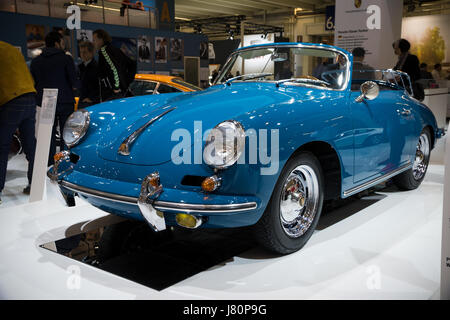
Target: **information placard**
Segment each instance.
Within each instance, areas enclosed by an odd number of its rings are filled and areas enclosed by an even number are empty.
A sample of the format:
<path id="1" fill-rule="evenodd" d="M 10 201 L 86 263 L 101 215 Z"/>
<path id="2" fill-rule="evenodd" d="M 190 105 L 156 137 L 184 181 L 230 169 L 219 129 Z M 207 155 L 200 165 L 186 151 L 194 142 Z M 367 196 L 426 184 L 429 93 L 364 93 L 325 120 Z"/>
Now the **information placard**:
<path id="1" fill-rule="evenodd" d="M 42 104 L 39 117 L 39 121 L 37 133 L 37 140 L 31 188 L 29 201 L 32 202 L 43 200 L 45 193 L 45 189 L 47 166 L 53 125 L 57 101 L 58 89 L 43 89 L 43 95 Z"/>

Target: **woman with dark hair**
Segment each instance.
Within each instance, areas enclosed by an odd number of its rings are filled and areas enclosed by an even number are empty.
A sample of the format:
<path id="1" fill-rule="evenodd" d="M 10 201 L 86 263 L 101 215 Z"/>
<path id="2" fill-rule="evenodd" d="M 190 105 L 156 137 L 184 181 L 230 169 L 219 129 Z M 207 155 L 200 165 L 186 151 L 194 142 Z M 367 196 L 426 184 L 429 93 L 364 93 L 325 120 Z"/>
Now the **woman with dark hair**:
<path id="1" fill-rule="evenodd" d="M 93 31 L 93 43 L 98 53 L 98 70 L 100 85 L 100 91 L 101 101 L 105 101 L 111 99 L 123 97 L 127 90 L 129 85 L 134 79 L 137 67 L 136 62 L 125 55 L 120 49 L 111 45 L 112 40 L 109 34 L 105 31 L 101 29 Z"/>
<path id="2" fill-rule="evenodd" d="M 411 46 L 409 42 L 405 39 L 399 39 L 392 44 L 395 54 L 398 55 L 398 61 L 393 69 L 405 72 L 409 75 L 413 89 L 413 96 L 422 101 L 424 97 L 423 88 L 419 83 L 415 82 L 420 79 L 420 72 L 419 61 L 417 57 L 409 52 Z"/>

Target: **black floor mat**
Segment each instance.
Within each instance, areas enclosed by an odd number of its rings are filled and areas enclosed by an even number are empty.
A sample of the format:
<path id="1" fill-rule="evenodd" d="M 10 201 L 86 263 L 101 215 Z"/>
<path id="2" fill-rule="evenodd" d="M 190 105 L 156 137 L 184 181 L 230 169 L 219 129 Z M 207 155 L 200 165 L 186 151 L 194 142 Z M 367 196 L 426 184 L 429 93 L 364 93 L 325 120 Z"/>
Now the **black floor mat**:
<path id="1" fill-rule="evenodd" d="M 130 253 L 113 258 L 98 266 L 104 270 L 152 288 L 158 290 L 164 289 L 221 263 L 233 258 L 235 256 L 256 246 L 252 239 L 242 235 L 242 229 L 236 230 L 221 230 L 216 232 L 209 230 L 199 230 L 194 233 L 173 233 L 173 239 L 152 248 Z"/>
<path id="2" fill-rule="evenodd" d="M 201 229 L 193 231 L 183 230 L 177 228 L 167 234 L 161 235 L 155 233 L 144 223 L 138 225 L 140 235 L 134 234 L 132 248 L 124 249 L 118 249 L 114 255 L 103 261 L 99 261 L 98 256 L 89 254 L 88 250 L 77 254 L 83 259 L 73 257 L 73 258 L 132 281 L 157 290 L 162 290 L 203 271 L 231 260 L 238 255 L 257 246 L 250 233 L 249 228 L 223 229 Z M 57 241 L 58 252 L 68 254 L 66 241 L 62 242 L 65 246 L 63 251 Z M 84 238 L 83 234 L 78 236 Z M 123 224 L 128 222 L 120 222 Z M 79 250 L 78 246 L 75 250 Z"/>

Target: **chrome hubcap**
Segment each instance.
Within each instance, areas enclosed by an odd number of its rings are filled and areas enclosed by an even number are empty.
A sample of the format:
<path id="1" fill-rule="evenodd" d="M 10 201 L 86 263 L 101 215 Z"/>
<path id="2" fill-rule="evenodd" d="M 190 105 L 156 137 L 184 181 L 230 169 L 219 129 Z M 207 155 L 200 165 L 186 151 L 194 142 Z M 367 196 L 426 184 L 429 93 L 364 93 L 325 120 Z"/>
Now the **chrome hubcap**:
<path id="1" fill-rule="evenodd" d="M 429 142 L 428 137 L 426 134 L 422 133 L 419 139 L 419 142 L 417 146 L 416 151 L 415 160 L 413 166 L 413 173 L 414 179 L 419 180 L 423 178 L 427 169 L 428 161 L 430 150 Z"/>
<path id="2" fill-rule="evenodd" d="M 317 176 L 313 169 L 305 164 L 297 167 L 290 173 L 285 182 L 282 189 L 280 203 L 280 218 L 282 227 L 286 234 L 294 238 L 302 236 L 310 227 L 314 219 L 318 207 L 319 197 L 319 185 Z"/>

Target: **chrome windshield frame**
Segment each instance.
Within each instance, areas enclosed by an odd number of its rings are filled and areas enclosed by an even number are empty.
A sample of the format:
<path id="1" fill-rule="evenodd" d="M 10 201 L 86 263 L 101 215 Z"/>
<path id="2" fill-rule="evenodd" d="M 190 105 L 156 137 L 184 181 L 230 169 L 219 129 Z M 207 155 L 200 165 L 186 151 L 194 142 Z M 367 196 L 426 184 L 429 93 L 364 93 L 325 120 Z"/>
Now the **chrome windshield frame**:
<path id="1" fill-rule="evenodd" d="M 254 50 L 262 48 L 297 48 L 318 49 L 328 51 L 330 51 L 341 54 L 345 57 L 347 63 L 346 67 L 345 76 L 345 83 L 342 88 L 337 89 L 320 86 L 311 84 L 288 83 L 285 85 L 292 86 L 305 86 L 324 90 L 337 91 L 347 91 L 350 87 L 349 83 L 350 81 L 350 68 L 352 63 L 351 54 L 346 53 L 344 50 L 334 47 L 325 47 L 320 45 L 295 43 L 289 44 L 278 44 L 274 43 L 272 44 L 262 45 L 249 47 L 238 49 L 231 53 L 223 67 L 221 73 L 217 77 L 213 84 L 213 85 L 222 84 L 226 82 L 217 83 L 223 73 L 231 62 L 235 56 L 243 52 Z M 276 83 L 275 79 L 274 81 L 263 81 L 266 83 Z M 245 81 L 248 82 L 262 82 L 260 81 Z"/>

